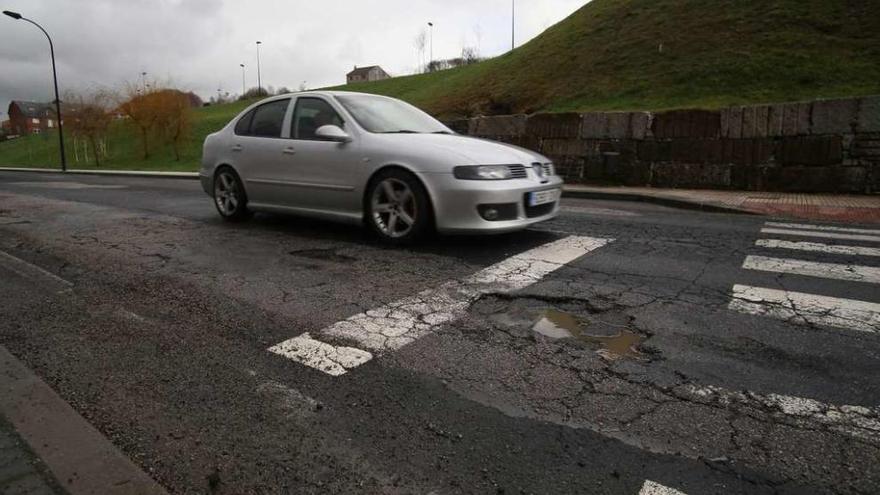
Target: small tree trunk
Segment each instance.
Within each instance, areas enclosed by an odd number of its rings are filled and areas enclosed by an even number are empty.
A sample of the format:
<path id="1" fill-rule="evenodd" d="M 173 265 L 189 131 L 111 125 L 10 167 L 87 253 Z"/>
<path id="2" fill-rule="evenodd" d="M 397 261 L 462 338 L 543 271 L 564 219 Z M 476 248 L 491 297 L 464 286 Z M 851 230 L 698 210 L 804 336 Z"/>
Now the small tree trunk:
<path id="1" fill-rule="evenodd" d="M 96 168 L 100 168 L 100 163 L 99 159 L 100 151 L 99 151 L 97 142 L 94 135 L 93 137 L 93 135 L 89 137 L 89 141 L 90 141 L 92 146 L 92 150 L 94 154 Z"/>

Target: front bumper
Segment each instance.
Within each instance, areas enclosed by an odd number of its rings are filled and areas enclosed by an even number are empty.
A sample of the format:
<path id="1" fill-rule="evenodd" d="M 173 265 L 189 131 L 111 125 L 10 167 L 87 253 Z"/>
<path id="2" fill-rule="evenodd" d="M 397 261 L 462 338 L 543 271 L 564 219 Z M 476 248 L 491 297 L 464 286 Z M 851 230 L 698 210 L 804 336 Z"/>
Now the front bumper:
<path id="1" fill-rule="evenodd" d="M 201 173 L 199 174 L 201 185 L 206 194 L 213 197 L 213 179 L 211 176 Z"/>
<path id="2" fill-rule="evenodd" d="M 427 188 L 433 203 L 437 230 L 444 233 L 501 233 L 521 230 L 533 224 L 555 218 L 559 213 L 559 201 L 545 209 L 548 213 L 530 217 L 526 210 L 525 193 L 555 189 L 561 190 L 563 182 L 559 176 L 553 176 L 544 184 L 533 178 L 492 181 L 458 180 L 451 174 L 419 174 L 420 178 Z M 517 204 L 516 218 L 511 220 L 491 221 L 484 219 L 478 211 L 478 206 L 488 204 Z"/>

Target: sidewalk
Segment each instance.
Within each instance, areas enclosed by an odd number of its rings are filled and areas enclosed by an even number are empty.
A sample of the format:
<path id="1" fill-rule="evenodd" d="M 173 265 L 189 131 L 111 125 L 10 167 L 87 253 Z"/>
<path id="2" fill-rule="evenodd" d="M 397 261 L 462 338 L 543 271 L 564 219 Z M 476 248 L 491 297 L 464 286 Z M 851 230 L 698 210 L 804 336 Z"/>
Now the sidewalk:
<path id="1" fill-rule="evenodd" d="M 0 493 L 7 495 L 58 495 L 66 493 L 37 456 L 28 448 L 26 443 L 16 432 L 13 426 L 0 415 Z"/>
<path id="2" fill-rule="evenodd" d="M 880 224 L 880 195 L 867 195 L 863 196 L 847 195 L 708 190 L 672 189 L 633 187 L 608 187 L 577 185 L 565 185 L 565 196 L 598 199 L 644 201 L 668 206 L 708 211 L 764 215 L 818 221 L 829 221 L 874 224 Z"/>

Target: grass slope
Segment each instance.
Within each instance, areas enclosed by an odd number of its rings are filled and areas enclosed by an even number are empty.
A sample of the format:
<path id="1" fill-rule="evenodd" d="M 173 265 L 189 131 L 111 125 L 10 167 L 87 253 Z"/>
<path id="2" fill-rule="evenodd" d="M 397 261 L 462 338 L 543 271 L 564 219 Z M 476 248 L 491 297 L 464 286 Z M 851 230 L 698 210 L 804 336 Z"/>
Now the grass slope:
<path id="1" fill-rule="evenodd" d="M 335 88 L 377 93 L 403 98 L 441 117 L 542 111 L 623 110 L 699 107 L 712 108 L 729 105 L 880 93 L 880 0 L 593 0 L 563 21 L 511 53 L 465 68 Z M 177 163 L 167 147 L 157 147 L 150 159 L 142 160 L 138 141 L 123 121 L 114 125 L 109 135 L 110 158 L 101 168 L 156 170 L 197 170 L 203 138 L 229 121 L 248 103 L 234 103 L 195 110 L 194 131 Z M 0 166 L 58 166 L 57 135 L 42 135 L 0 143 Z M 92 164 L 75 163 L 71 141 L 67 144 L 71 168 L 93 168 Z"/>
<path id="2" fill-rule="evenodd" d="M 475 114 L 606 109 L 658 109 L 678 107 L 718 107 L 726 105 L 880 93 L 880 2 L 872 0 L 595 0 L 513 52 L 475 65 L 449 71 L 339 87 L 400 97 L 439 115 L 449 117 Z"/>

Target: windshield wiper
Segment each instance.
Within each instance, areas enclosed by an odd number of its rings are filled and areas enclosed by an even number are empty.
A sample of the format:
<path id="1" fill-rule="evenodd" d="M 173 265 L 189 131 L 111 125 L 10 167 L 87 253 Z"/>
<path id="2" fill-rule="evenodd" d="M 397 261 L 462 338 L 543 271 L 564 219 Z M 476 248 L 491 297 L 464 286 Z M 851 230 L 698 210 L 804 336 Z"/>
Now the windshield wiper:
<path id="1" fill-rule="evenodd" d="M 383 134 L 420 134 L 420 132 L 419 131 L 409 130 L 399 130 L 395 131 L 385 131 L 381 133 Z"/>
<path id="2" fill-rule="evenodd" d="M 431 133 L 432 134 L 442 134 L 451 135 L 454 133 L 447 131 L 436 131 Z"/>

